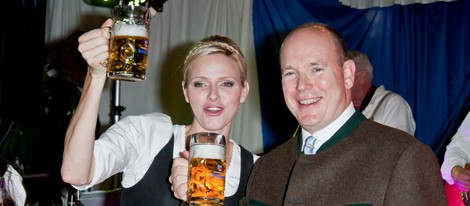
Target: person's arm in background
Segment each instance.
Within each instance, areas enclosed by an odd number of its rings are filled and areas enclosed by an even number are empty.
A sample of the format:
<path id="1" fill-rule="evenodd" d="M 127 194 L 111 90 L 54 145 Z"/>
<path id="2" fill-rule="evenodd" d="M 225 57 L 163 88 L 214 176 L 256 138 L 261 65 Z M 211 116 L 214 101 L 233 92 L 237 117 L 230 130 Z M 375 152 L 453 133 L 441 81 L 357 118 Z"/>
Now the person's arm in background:
<path id="1" fill-rule="evenodd" d="M 66 133 L 64 147 L 63 160 L 61 170 L 61 174 L 64 181 L 73 185 L 84 185 L 90 183 L 93 177 L 94 171 L 94 161 L 93 154 L 96 126 L 100 101 L 106 79 L 106 66 L 101 64 L 107 60 L 109 55 L 109 40 L 110 36 L 109 29 L 113 22 L 110 18 L 102 24 L 101 28 L 92 30 L 80 36 L 78 49 L 88 64 L 88 71 L 85 80 L 81 97 L 76 110 L 71 120 Z"/>
<path id="2" fill-rule="evenodd" d="M 0 177 L 2 177 L 0 180 L 0 198 L 2 203 L 4 203 L 0 205 L 25 205 L 26 200 L 27 196 L 25 188 L 23 184 L 23 179 L 21 175 L 15 170 L 15 168 L 2 158 L 0 158 Z"/>
<path id="3" fill-rule="evenodd" d="M 470 112 L 464 120 L 460 126 L 456 133 L 452 138 L 451 142 L 447 145 L 443 163 L 441 169 L 442 178 L 447 181 L 447 184 L 454 185 L 458 188 L 463 191 L 470 191 L 470 170 L 465 169 L 465 164 L 470 163 Z"/>

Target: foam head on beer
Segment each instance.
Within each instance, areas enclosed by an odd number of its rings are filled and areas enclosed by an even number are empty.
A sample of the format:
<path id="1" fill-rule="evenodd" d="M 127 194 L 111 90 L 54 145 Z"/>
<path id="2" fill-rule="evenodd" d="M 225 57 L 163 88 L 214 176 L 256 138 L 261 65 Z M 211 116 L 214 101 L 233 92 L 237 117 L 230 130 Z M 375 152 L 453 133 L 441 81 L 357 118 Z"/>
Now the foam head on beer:
<path id="1" fill-rule="evenodd" d="M 127 24 L 123 22 L 118 23 L 117 21 L 116 24 L 113 26 L 115 27 L 113 30 L 115 36 L 126 36 L 143 37 L 147 37 L 148 35 L 148 31 L 143 25 Z"/>

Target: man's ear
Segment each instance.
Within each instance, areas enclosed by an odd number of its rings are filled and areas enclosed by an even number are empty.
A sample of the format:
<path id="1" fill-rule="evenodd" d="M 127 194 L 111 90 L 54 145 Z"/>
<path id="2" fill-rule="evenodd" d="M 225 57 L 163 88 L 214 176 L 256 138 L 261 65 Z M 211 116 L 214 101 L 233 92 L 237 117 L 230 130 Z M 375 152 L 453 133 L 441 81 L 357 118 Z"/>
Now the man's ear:
<path id="1" fill-rule="evenodd" d="M 352 88 L 354 84 L 355 72 L 355 63 L 351 60 L 346 60 L 343 64 L 343 71 L 345 87 L 349 89 L 351 89 Z"/>

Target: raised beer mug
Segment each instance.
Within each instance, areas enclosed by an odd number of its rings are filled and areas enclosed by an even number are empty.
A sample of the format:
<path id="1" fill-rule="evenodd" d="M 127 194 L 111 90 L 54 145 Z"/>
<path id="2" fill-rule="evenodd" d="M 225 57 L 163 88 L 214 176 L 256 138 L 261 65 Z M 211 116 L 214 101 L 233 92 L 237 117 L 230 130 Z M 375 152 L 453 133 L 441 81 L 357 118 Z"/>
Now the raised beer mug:
<path id="1" fill-rule="evenodd" d="M 117 5 L 114 9 L 114 24 L 111 30 L 110 51 L 107 72 L 107 77 L 118 80 L 133 81 L 140 81 L 145 80 L 146 76 L 148 47 L 149 43 L 149 25 L 150 21 L 148 8 L 144 6 L 124 5 Z"/>
<path id="2" fill-rule="evenodd" d="M 190 205 L 224 205 L 225 178 L 226 172 L 225 149 L 226 143 L 224 135 L 207 132 L 200 133 L 196 133 L 189 135 L 190 146 L 189 149 L 190 154 L 189 158 L 188 185 L 188 189 L 187 200 Z"/>

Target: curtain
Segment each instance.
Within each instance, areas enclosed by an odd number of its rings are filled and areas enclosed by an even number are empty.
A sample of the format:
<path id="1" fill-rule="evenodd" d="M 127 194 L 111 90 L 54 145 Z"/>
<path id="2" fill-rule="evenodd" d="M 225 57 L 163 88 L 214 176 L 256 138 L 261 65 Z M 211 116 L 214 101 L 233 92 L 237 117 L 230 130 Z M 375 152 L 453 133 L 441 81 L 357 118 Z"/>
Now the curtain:
<path id="1" fill-rule="evenodd" d="M 300 24 L 311 21 L 323 22 L 332 26 L 343 34 L 349 49 L 361 51 L 368 54 L 374 67 L 374 84 L 382 85 L 404 97 L 411 106 L 417 126 L 415 135 L 419 140 L 428 145 L 437 153 L 445 147 L 445 143 L 451 134 L 450 130 L 461 122 L 460 114 L 469 106 L 470 87 L 468 83 L 470 79 L 470 25 L 470 1 L 441 2 L 426 4 L 396 5 L 380 8 L 356 9 L 343 5 L 338 1 L 266 0 L 253 0 L 253 22 L 260 88 L 261 107 L 263 120 L 263 140 L 266 151 L 290 137 L 294 130 L 296 123 L 284 104 L 281 89 L 278 52 L 280 44 L 287 33 Z M 277 112 L 271 117 L 272 111 Z"/>
<path id="2" fill-rule="evenodd" d="M 106 18 L 112 15 L 112 11 L 110 8 L 93 6 L 85 3 L 81 0 L 68 1 L 54 0 L 47 0 L 46 15 L 45 43 L 50 46 L 63 41 L 68 36 L 75 32 L 82 31 L 84 32 L 99 27 Z"/>
<path id="3" fill-rule="evenodd" d="M 449 2 L 450 1 L 455 1 L 453 0 L 375 0 L 371 1 L 357 0 L 340 0 L 341 3 L 345 5 L 349 6 L 353 8 L 362 9 L 376 7 L 384 7 L 391 6 L 395 4 L 403 5 L 407 5 L 415 3 L 420 3 L 424 4 L 431 3 L 439 1 Z"/>
<path id="4" fill-rule="evenodd" d="M 149 53 L 149 61 L 146 80 L 142 82 L 120 82 L 120 99 L 121 106 L 125 107 L 121 117 L 152 112 L 162 112 L 171 116 L 174 124 L 191 124 L 193 116 L 189 106 L 184 100 L 181 86 L 182 74 L 180 67 L 190 46 L 197 41 L 210 35 L 216 34 L 227 35 L 240 45 L 247 59 L 248 69 L 248 80 L 250 84 L 250 90 L 248 98 L 242 105 L 234 121 L 230 137 L 250 151 L 256 153 L 263 152 L 261 125 L 261 119 L 256 66 L 252 30 L 252 2 L 248 0 L 238 1 L 194 0 L 172 0 L 165 3 L 162 12 L 156 14 L 151 21 L 150 29 L 151 35 Z M 47 15 L 47 32 L 46 37 L 47 43 L 52 44 L 61 40 L 76 31 L 87 31 L 99 27 L 112 13 L 110 8 L 91 6 L 81 1 L 48 0 Z M 110 107 L 113 94 L 112 81 L 107 81 L 101 102 L 99 116 L 103 130 L 110 126 Z"/>

